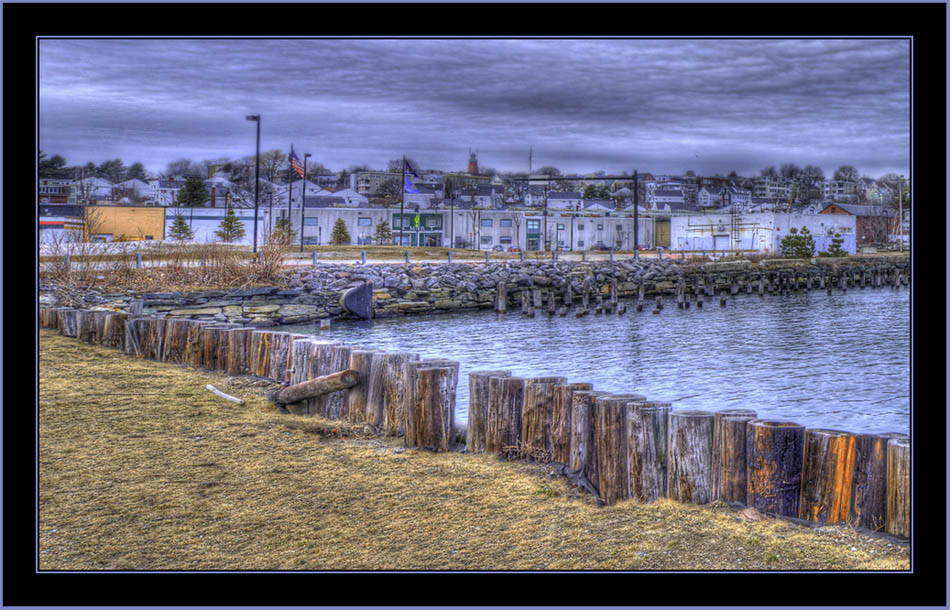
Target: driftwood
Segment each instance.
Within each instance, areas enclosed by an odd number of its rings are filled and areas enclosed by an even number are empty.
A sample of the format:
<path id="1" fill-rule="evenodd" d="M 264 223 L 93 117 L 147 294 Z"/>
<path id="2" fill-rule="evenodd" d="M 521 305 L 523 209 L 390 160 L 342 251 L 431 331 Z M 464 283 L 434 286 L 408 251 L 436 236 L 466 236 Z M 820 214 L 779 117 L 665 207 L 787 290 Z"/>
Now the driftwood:
<path id="1" fill-rule="evenodd" d="M 266 396 L 277 405 L 281 407 L 352 387 L 360 383 L 360 376 L 358 372 L 350 369 L 339 372 L 273 390 Z"/>
<path id="2" fill-rule="evenodd" d="M 240 405 L 244 405 L 245 401 L 241 399 L 231 396 L 221 391 L 214 386 L 208 383 L 204 388 L 222 398 L 236 403 Z"/>

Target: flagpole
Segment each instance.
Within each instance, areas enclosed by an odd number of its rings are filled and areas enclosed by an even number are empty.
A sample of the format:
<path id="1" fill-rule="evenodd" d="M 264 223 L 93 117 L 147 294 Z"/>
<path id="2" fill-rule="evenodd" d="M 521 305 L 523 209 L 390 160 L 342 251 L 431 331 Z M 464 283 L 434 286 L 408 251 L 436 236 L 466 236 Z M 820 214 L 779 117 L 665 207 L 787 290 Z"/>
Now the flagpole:
<path id="1" fill-rule="evenodd" d="M 290 233 L 291 221 L 292 184 L 293 180 L 292 178 L 293 164 L 293 144 L 288 159 L 288 210 L 287 219 L 288 237 Z"/>
<path id="2" fill-rule="evenodd" d="M 400 221 L 400 235 L 399 244 L 401 247 L 403 243 L 404 211 L 405 180 L 405 172 L 406 164 L 405 157 L 403 154 L 402 161 L 402 176 L 403 180 L 400 184 L 401 190 Z"/>

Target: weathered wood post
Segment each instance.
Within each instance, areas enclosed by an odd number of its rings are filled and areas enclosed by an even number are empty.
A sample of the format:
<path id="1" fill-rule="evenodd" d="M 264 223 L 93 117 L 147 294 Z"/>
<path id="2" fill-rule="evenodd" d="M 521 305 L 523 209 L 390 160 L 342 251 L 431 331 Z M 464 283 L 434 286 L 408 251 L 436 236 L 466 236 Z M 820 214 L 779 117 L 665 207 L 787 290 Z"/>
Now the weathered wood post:
<path id="1" fill-rule="evenodd" d="M 486 433 L 486 452 L 495 453 L 507 458 L 517 456 L 521 437 L 522 410 L 525 386 L 527 381 L 524 377 L 489 377 L 489 397 Z"/>
<path id="2" fill-rule="evenodd" d="M 315 249 L 312 253 L 312 265 L 316 266 L 318 263 L 318 253 Z"/>
<path id="3" fill-rule="evenodd" d="M 358 371 L 361 382 L 345 391 L 347 419 L 350 423 L 359 424 L 375 423 L 368 420 L 367 415 L 369 410 L 371 382 L 372 377 L 377 377 L 377 384 L 381 386 L 382 364 L 384 353 L 378 350 L 364 349 L 353 349 L 350 353 L 350 360 L 347 368 Z"/>
<path id="4" fill-rule="evenodd" d="M 165 338 L 163 348 L 162 361 L 177 364 L 184 364 L 189 326 L 191 321 L 187 319 L 172 318 L 166 320 Z"/>
<path id="5" fill-rule="evenodd" d="M 350 360 L 350 354 L 353 348 L 339 343 L 335 342 L 318 346 L 318 351 L 321 371 L 322 375 L 330 374 L 348 369 Z M 322 415 L 330 419 L 348 419 L 347 401 L 344 389 L 325 395 L 322 400 L 317 400 L 315 405 L 311 405 L 311 413 L 315 408 L 318 415 Z"/>
<path id="6" fill-rule="evenodd" d="M 535 309 L 541 309 L 543 306 L 542 291 L 539 289 L 532 289 L 531 294 L 531 306 Z"/>
<path id="7" fill-rule="evenodd" d="M 122 312 L 107 312 L 105 316 L 103 334 L 101 344 L 105 347 L 116 349 L 124 350 L 125 332 L 126 322 L 130 314 Z"/>
<path id="8" fill-rule="evenodd" d="M 885 532 L 909 539 L 910 531 L 910 437 L 889 439 L 887 447 L 887 460 L 886 487 L 887 499 Z"/>
<path id="9" fill-rule="evenodd" d="M 565 283 L 563 302 L 564 307 L 571 307 L 573 304 L 573 290 L 569 281 Z"/>
<path id="10" fill-rule="evenodd" d="M 490 377 L 511 377 L 511 371 L 495 370 L 482 370 L 469 373 L 469 389 L 468 422 L 466 438 L 466 452 L 477 453 L 486 452 L 490 388 Z"/>
<path id="11" fill-rule="evenodd" d="M 646 400 L 645 396 L 633 394 L 607 394 L 596 397 L 594 403 L 594 421 L 593 425 L 594 447 L 596 451 L 599 477 L 598 489 L 600 497 L 607 505 L 614 504 L 617 500 L 631 497 L 628 476 L 628 463 L 626 413 L 626 404 Z"/>
<path id="12" fill-rule="evenodd" d="M 748 505 L 760 511 L 797 518 L 800 498 L 804 433 L 805 427 L 793 422 L 766 420 L 750 420 L 747 425 L 747 445 L 746 454 L 748 467 L 747 482 Z"/>
<path id="13" fill-rule="evenodd" d="M 165 348 L 167 331 L 170 320 L 164 318 L 148 317 L 136 321 L 139 330 L 141 345 L 142 357 L 147 359 L 159 361 L 164 361 Z"/>
<path id="14" fill-rule="evenodd" d="M 804 436 L 801 497 L 798 518 L 821 524 L 831 524 L 849 520 L 850 514 L 850 502 L 855 460 L 855 436 L 848 432 L 819 429 L 806 429 Z"/>
<path id="15" fill-rule="evenodd" d="M 405 252 L 405 264 L 410 264 L 410 250 L 407 249 Z"/>
<path id="16" fill-rule="evenodd" d="M 584 291 L 582 297 L 582 308 L 586 310 L 589 309 L 590 297 L 590 290 L 589 286 L 585 282 Z"/>
<path id="17" fill-rule="evenodd" d="M 139 322 L 141 316 L 130 315 L 125 321 L 124 330 L 123 351 L 127 354 L 142 357 L 141 338 L 140 330 L 141 326 Z"/>
<path id="18" fill-rule="evenodd" d="M 670 499 L 685 503 L 704 504 L 713 500 L 712 475 L 712 452 L 714 413 L 707 411 L 689 410 L 670 413 L 669 424 L 668 490 Z"/>
<path id="19" fill-rule="evenodd" d="M 529 378 L 525 386 L 522 413 L 522 435 L 521 458 L 539 461 L 550 461 L 553 451 L 551 428 L 553 421 L 554 399 L 555 386 L 566 383 L 566 377 L 549 376 Z"/>
<path id="20" fill-rule="evenodd" d="M 418 389 L 418 370 L 422 368 L 446 368 L 450 370 L 448 381 L 448 390 L 447 423 L 450 433 L 454 435 L 454 424 L 455 396 L 458 379 L 459 363 L 448 359 L 435 358 L 408 362 L 403 366 L 407 379 L 407 391 L 404 397 L 405 429 L 405 442 L 407 447 L 418 446 L 420 429 L 414 427 L 419 421 L 420 416 L 417 412 L 418 403 L 416 393 Z"/>
<path id="21" fill-rule="evenodd" d="M 415 391 L 416 399 L 413 406 L 413 420 L 407 425 L 415 430 L 415 446 L 439 452 L 448 451 L 451 447 L 454 431 L 454 419 L 451 411 L 454 405 L 454 395 L 455 387 L 452 382 L 453 370 L 449 367 L 433 367 L 416 368 L 416 386 Z"/>
<path id="22" fill-rule="evenodd" d="M 287 366 L 291 343 L 291 333 L 287 332 L 272 332 L 270 359 L 268 372 L 265 376 L 278 381 L 286 381 L 286 376 Z"/>
<path id="23" fill-rule="evenodd" d="M 634 407 L 639 410 L 626 420 L 628 439 L 628 471 L 630 484 L 630 496 L 641 502 L 652 502 L 668 496 L 668 424 L 672 403 L 656 401 L 641 401 Z"/>
<path id="24" fill-rule="evenodd" d="M 402 398 L 406 391 L 407 382 L 405 375 L 404 365 L 408 362 L 419 361 L 419 354 L 406 352 L 388 352 L 385 357 L 383 369 L 384 373 L 383 399 L 384 403 L 384 414 L 383 429 L 385 434 L 389 436 L 396 436 L 404 434 L 405 430 L 402 424 L 404 420 Z"/>
<path id="25" fill-rule="evenodd" d="M 578 383 L 567 383 L 557 384 L 554 388 L 554 400 L 551 430 L 551 440 L 553 453 L 552 460 L 568 466 L 570 459 L 571 433 L 571 424 L 573 395 L 574 391 L 589 391 L 593 389 L 592 384 L 582 382 Z"/>
<path id="26" fill-rule="evenodd" d="M 638 284 L 637 295 L 638 293 L 637 299 L 636 310 L 641 313 L 642 310 L 645 293 L 645 289 L 644 282 L 640 281 Z"/>
<path id="27" fill-rule="evenodd" d="M 887 442 L 893 438 L 910 438 L 903 433 L 885 433 L 883 434 L 858 434 L 855 438 L 855 469 L 852 484 L 850 511 L 850 519 L 853 524 L 875 531 L 883 530 L 886 520 Z"/>
<path id="28" fill-rule="evenodd" d="M 677 283 L 675 296 L 678 308 L 683 310 L 684 306 L 685 287 L 683 278 L 681 275 Z"/>
<path id="29" fill-rule="evenodd" d="M 720 303 L 721 307 L 725 307 L 727 302 L 726 291 L 724 288 L 721 292 L 720 299 Z"/>
<path id="30" fill-rule="evenodd" d="M 311 360 L 314 356 L 314 350 L 311 349 L 313 340 L 309 339 L 302 339 L 293 342 L 290 349 L 290 353 L 291 363 L 289 381 L 290 385 L 295 385 L 309 380 L 315 378 L 310 376 L 311 369 Z M 295 414 L 302 415 L 310 415 L 310 400 L 302 400 L 302 401 L 291 403 L 284 405 L 286 409 Z"/>
<path id="31" fill-rule="evenodd" d="M 722 499 L 727 502 L 739 502 L 745 505 L 747 500 L 747 461 L 746 457 L 747 423 L 756 417 L 756 411 L 740 409 L 733 409 L 715 412 L 713 448 L 713 480 L 714 499 Z"/>
<path id="32" fill-rule="evenodd" d="M 95 325 L 93 317 L 93 312 L 88 310 L 77 310 L 75 313 L 75 323 L 76 327 L 75 336 L 79 341 L 87 343 L 93 343 L 95 335 Z"/>
<path id="33" fill-rule="evenodd" d="M 77 310 L 70 308 L 60 308 L 57 313 L 57 327 L 59 334 L 68 337 L 77 337 Z"/>
<path id="34" fill-rule="evenodd" d="M 596 398 L 610 394 L 606 392 L 592 391 L 575 391 L 572 396 L 571 435 L 569 468 L 573 470 L 580 470 L 583 475 L 597 491 L 599 484 L 599 478 L 597 456 L 594 434 L 595 404 Z"/>
<path id="35" fill-rule="evenodd" d="M 507 307 L 507 287 L 504 281 L 499 281 L 496 287 L 496 292 L 495 311 L 499 313 L 506 313 Z"/>
<path id="36" fill-rule="evenodd" d="M 226 331 L 227 337 L 227 367 L 226 372 L 232 375 L 243 375 L 247 373 L 247 351 L 248 345 L 253 328 L 249 327 L 239 327 L 230 329 Z"/>

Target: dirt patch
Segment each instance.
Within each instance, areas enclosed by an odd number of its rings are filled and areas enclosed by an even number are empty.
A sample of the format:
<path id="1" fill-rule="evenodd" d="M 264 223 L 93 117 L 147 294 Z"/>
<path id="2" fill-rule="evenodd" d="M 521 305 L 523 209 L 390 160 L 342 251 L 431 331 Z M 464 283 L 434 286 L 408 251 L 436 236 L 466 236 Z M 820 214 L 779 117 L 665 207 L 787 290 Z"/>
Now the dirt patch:
<path id="1" fill-rule="evenodd" d="M 43 570 L 288 570 L 909 570 L 909 550 L 889 540 L 862 535 L 845 526 L 814 529 L 774 519 L 747 522 L 723 502 L 697 507 L 664 501 L 646 505 L 628 501 L 603 509 L 542 464 L 501 461 L 492 455 L 436 454 L 403 448 L 401 439 L 380 437 L 340 422 L 281 413 L 262 395 L 274 382 L 223 375 L 139 359 L 41 330 L 39 401 L 39 567 Z M 246 401 L 244 406 L 220 399 L 203 388 L 209 383 Z"/>

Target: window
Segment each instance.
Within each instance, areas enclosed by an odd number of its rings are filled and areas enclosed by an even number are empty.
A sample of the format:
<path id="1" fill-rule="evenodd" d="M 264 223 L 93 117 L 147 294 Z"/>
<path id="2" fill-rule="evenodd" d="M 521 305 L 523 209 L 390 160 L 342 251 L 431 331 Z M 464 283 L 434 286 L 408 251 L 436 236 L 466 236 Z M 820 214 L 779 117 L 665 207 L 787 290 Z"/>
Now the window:
<path id="1" fill-rule="evenodd" d="M 318 221 L 319 219 L 315 217 L 311 218 L 304 217 L 304 225 L 307 226 L 316 226 L 319 224 Z"/>
<path id="2" fill-rule="evenodd" d="M 492 219 L 481 219 L 480 222 L 480 226 L 483 227 L 492 227 L 493 223 Z"/>
<path id="3" fill-rule="evenodd" d="M 621 232 L 622 230 L 622 225 L 618 224 L 616 226 L 616 230 L 617 232 Z"/>
<path id="4" fill-rule="evenodd" d="M 499 240 L 500 244 L 510 245 L 512 242 L 512 238 L 509 236 L 501 236 Z"/>
<path id="5" fill-rule="evenodd" d="M 557 229 L 559 230 L 563 230 L 565 229 L 565 225 L 563 224 L 557 224 Z"/>
<path id="6" fill-rule="evenodd" d="M 534 219 L 526 220 L 526 230 L 530 232 L 533 231 L 540 231 L 540 220 Z"/>
<path id="7" fill-rule="evenodd" d="M 512 219 L 508 218 L 502 218 L 504 219 L 500 219 L 499 224 L 500 227 L 512 227 Z"/>
<path id="8" fill-rule="evenodd" d="M 371 226 L 372 224 L 372 219 L 368 217 L 359 217 L 358 220 L 358 225 L 361 226 Z"/>
<path id="9" fill-rule="evenodd" d="M 490 236 L 481 236 L 480 240 L 482 245 L 491 245 L 492 243 L 492 236 L 488 235 Z"/>
<path id="10" fill-rule="evenodd" d="M 584 224 L 579 224 L 577 227 L 578 231 L 583 231 L 584 229 Z"/>
<path id="11" fill-rule="evenodd" d="M 578 240 L 577 245 L 579 247 L 583 247 L 584 245 L 584 241 L 582 240 Z"/>
<path id="12" fill-rule="evenodd" d="M 603 224 L 598 224 L 597 226 L 597 230 L 600 231 L 604 230 L 603 229 Z"/>

